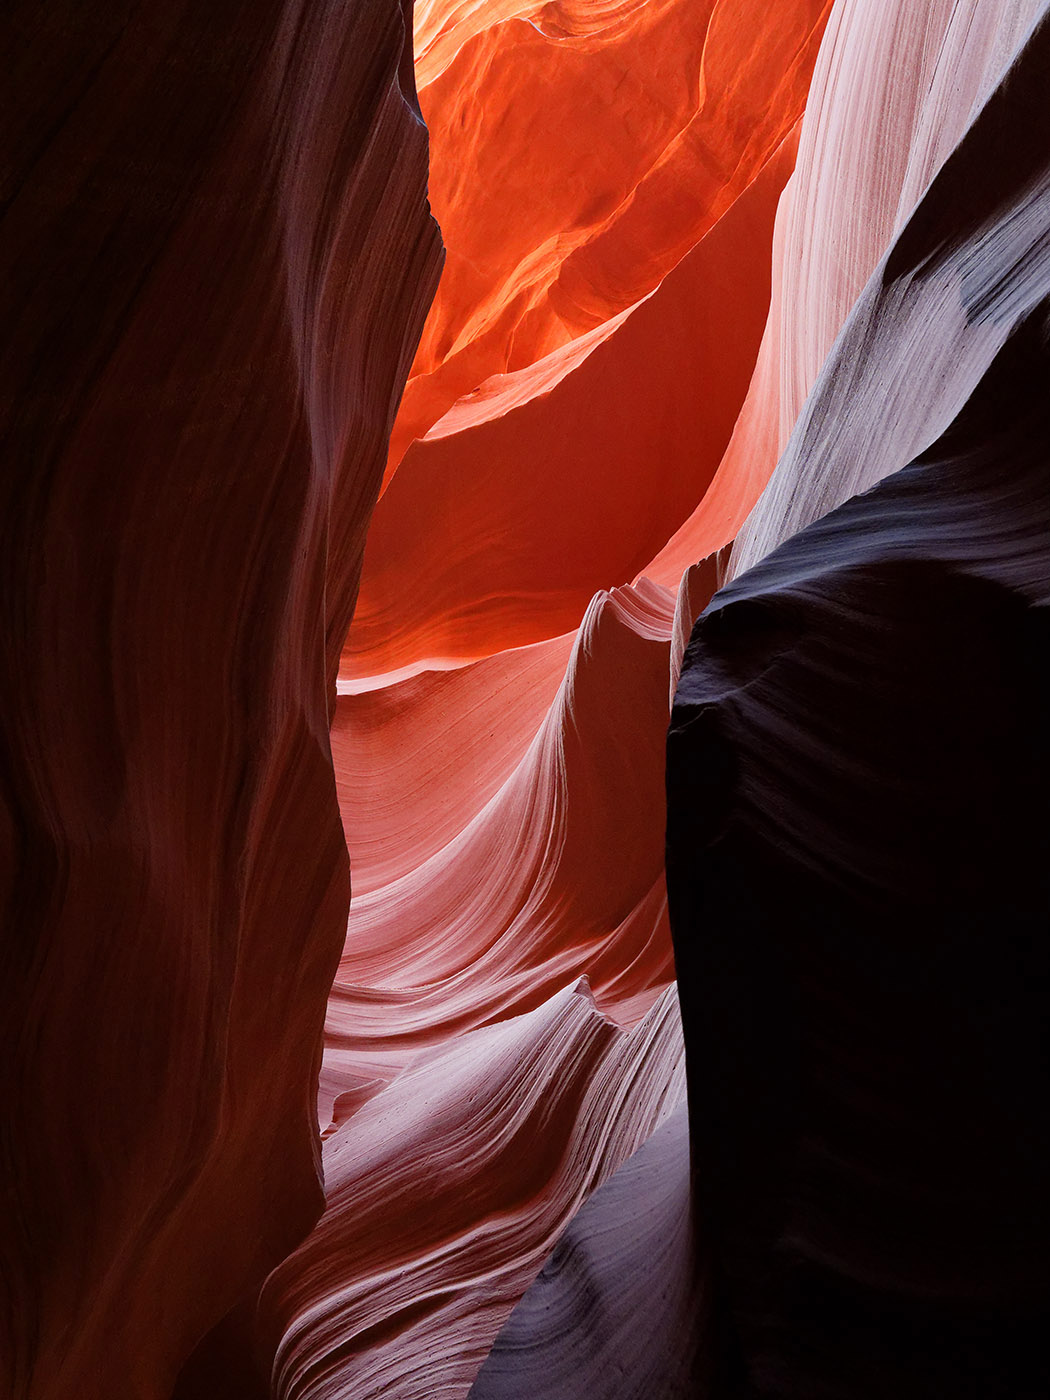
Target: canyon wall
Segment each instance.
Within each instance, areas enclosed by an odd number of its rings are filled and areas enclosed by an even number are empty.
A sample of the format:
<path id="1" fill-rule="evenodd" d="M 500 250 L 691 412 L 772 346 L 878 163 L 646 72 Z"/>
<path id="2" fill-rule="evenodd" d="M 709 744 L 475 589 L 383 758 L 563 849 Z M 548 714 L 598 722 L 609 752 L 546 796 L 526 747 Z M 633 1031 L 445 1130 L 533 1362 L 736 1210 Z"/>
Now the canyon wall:
<path id="1" fill-rule="evenodd" d="M 414 15 L 388 0 L 180 3 L 170 10 L 27 7 L 19 20 L 5 242 L 12 263 L 3 526 L 4 812 L 2 1361 L 16 1399 L 512 1400 L 525 1395 L 1026 1399 L 1044 1389 L 1046 1086 L 1038 1029 L 1046 988 L 1046 759 L 1048 131 L 1046 0 L 601 0 L 421 0 Z"/>
<path id="2" fill-rule="evenodd" d="M 308 1232 L 323 1206 L 315 1094 L 324 1011 L 344 932 L 350 885 L 328 734 L 337 659 L 355 596 L 368 518 L 380 486 L 389 428 L 439 270 L 440 242 L 426 203 L 427 140 L 414 103 L 402 16 L 396 5 L 311 3 L 123 5 L 90 15 L 80 6 L 23 7 L 11 93 L 10 176 L 2 230 L 13 298 L 6 324 L 2 587 L 4 664 L 2 1086 L 2 1370 L 12 1397 L 168 1397 L 187 1353 Z"/>

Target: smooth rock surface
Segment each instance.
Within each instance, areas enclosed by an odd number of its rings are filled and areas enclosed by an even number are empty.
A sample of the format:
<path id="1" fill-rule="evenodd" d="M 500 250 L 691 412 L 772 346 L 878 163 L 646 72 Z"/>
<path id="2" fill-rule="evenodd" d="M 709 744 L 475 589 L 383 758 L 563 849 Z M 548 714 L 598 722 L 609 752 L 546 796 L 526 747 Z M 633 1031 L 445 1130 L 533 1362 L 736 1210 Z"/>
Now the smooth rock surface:
<path id="1" fill-rule="evenodd" d="M 694 1244 L 687 1112 L 684 1104 L 580 1209 L 536 1279 L 501 1331 L 470 1393 L 472 1400 L 531 1400 L 540 1393 L 549 1400 L 568 1400 L 587 1395 L 609 1400 L 688 1400 L 702 1393 L 704 1361 L 703 1294 Z"/>
<path id="2" fill-rule="evenodd" d="M 4 1394 L 22 1400 L 168 1400 L 183 1361 L 203 1336 L 305 1236 L 323 1208 L 315 1095 L 325 1003 L 344 933 L 349 884 L 328 735 L 329 706 L 393 414 L 438 273 L 440 244 L 426 204 L 427 146 L 404 63 L 405 29 L 397 3 L 239 3 L 14 7 L 2 239 L 11 298 L 5 318 L 0 611 L 4 680 L 0 831 L 4 936 L 0 969 L 1 1366 Z"/>
<path id="3" fill-rule="evenodd" d="M 918 461 L 804 530 L 719 593 L 699 619 L 685 657 L 668 743 L 668 885 L 687 1050 L 698 1216 L 710 1248 L 717 1395 L 1019 1399 L 1046 1393 L 1050 1293 L 1050 1219 L 1044 1186 L 1050 1142 L 1050 1077 L 1045 1050 L 1045 1010 L 1050 987 L 1050 829 L 1042 796 L 1050 771 L 1046 724 L 1050 696 L 1050 416 L 1045 388 L 1050 359 L 1046 301 L 1012 332 L 956 421 Z"/>

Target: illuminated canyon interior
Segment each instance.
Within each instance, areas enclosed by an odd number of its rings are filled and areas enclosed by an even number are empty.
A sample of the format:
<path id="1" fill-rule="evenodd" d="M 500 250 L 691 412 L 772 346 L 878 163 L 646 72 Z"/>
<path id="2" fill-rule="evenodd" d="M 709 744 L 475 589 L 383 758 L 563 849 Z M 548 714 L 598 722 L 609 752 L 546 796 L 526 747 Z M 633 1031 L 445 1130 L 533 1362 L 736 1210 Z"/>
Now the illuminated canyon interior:
<path id="1" fill-rule="evenodd" d="M 195 0 L 91 6 L 15 4 L 3 224 L 7 268 L 3 538 L 3 976 L 0 982 L 0 1386 L 12 1400 L 1034 1400 L 1050 1392 L 1050 817 L 1050 7 L 1045 0 L 550 0 Z"/>

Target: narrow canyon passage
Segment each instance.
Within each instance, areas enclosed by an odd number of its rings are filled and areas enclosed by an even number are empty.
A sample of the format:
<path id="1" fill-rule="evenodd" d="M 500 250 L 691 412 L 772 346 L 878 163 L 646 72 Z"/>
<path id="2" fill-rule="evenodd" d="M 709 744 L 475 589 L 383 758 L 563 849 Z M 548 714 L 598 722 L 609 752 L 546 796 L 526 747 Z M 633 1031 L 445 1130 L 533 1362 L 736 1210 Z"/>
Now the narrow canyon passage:
<path id="1" fill-rule="evenodd" d="M 19 8 L 3 239 L 14 293 L 5 354 L 4 872 L 0 1368 L 11 1400 L 752 1400 L 1031 1400 L 1050 1389 L 1046 1118 L 1048 555 L 1046 382 L 1050 280 L 1050 20 L 1046 0 L 448 0 L 227 0 L 129 4 L 94 16 L 66 2 Z"/>

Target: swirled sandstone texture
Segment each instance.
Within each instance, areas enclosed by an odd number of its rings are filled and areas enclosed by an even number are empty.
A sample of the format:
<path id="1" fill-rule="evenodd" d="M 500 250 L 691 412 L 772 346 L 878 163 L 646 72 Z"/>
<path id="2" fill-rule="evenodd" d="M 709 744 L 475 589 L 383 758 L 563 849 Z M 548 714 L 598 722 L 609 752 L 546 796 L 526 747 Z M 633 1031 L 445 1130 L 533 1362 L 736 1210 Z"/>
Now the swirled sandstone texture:
<path id="1" fill-rule="evenodd" d="M 663 874 L 663 751 L 671 686 L 687 627 L 714 587 L 711 570 L 698 570 L 682 596 L 637 575 L 692 509 L 719 462 L 754 365 L 769 300 L 769 255 L 776 204 L 794 159 L 798 121 L 827 6 L 789 5 L 774 24 L 760 7 L 736 0 L 693 15 L 682 4 L 602 10 L 516 18 L 498 6 L 419 10 L 416 63 L 433 140 L 433 191 L 446 236 L 484 275 L 470 278 L 455 252 L 402 411 L 358 610 L 340 669 L 332 745 L 356 891 L 330 1005 L 320 1090 L 330 1202 L 320 1229 L 274 1276 L 228 1350 L 255 1351 L 257 1383 L 284 1395 L 465 1397 L 489 1345 L 584 1197 L 642 1142 L 663 1115 L 682 1072 Z M 581 977 L 589 987 L 587 1025 L 631 1051 L 602 1063 L 609 1122 L 601 1129 L 569 1072 L 538 1115 L 501 1054 L 466 1091 L 452 1071 L 445 1094 L 434 1069 L 460 1048 L 496 1046 L 510 1026 L 523 1045 Z M 458 1191 L 451 1147 L 445 1185 L 433 1196 L 423 1105 L 440 1099 L 464 1140 Z M 418 1118 L 369 1225 L 354 1212 L 384 1155 L 380 1126 Z M 615 85 L 634 61 L 654 84 L 643 120 L 611 99 Z M 507 1137 L 535 1158 L 507 1199 Z M 587 316 L 570 314 L 559 287 L 584 288 L 583 270 L 595 290 Z M 563 141 L 567 103 L 595 141 Z M 572 1056 L 570 1020 L 558 1020 L 550 1054 Z M 402 1237 L 421 1195 L 431 1202 L 425 1230 Z M 762 92 L 726 74 L 760 72 Z"/>
<path id="2" fill-rule="evenodd" d="M 325 1144 L 327 1212 L 304 1246 L 270 1277 L 260 1304 L 260 1331 L 274 1354 L 271 1393 L 284 1399 L 394 1395 L 400 1400 L 437 1400 L 465 1394 L 499 1327 L 582 1202 L 684 1099 L 684 1076 L 677 999 L 669 988 L 633 1032 L 623 1032 L 597 1011 L 584 983 L 566 988 L 531 1012 L 450 1039 L 439 1051 L 422 1055 L 385 1090 L 368 1100 Z"/>
<path id="3" fill-rule="evenodd" d="M 876 270 L 819 377 L 778 474 L 793 474 L 794 490 L 765 494 L 740 549 L 746 559 L 870 481 L 882 481 L 794 535 L 715 596 L 698 621 L 684 661 L 668 744 L 668 883 L 686 1041 L 698 1211 L 710 1255 L 717 1393 L 742 1396 L 1017 1400 L 1047 1391 L 1046 1329 L 1050 1321 L 1050 1220 L 1043 1183 L 1050 1144 L 1050 1080 L 1043 1041 L 1050 973 L 1050 833 L 1043 798 L 1050 760 L 1045 721 L 1050 694 L 1050 529 L 1048 373 L 1050 366 L 1050 130 L 1041 96 L 1050 64 L 1050 25 L 1041 17 Z M 901 469 L 902 444 L 925 440 L 923 450 Z"/>
<path id="4" fill-rule="evenodd" d="M 11 364 L 26 472 L 11 475 L 3 567 L 20 578 L 3 596 L 13 687 L 3 782 L 16 871 L 5 987 L 30 1014 L 3 1030 L 20 1085 L 3 1104 L 15 1211 L 4 1220 L 17 1396 L 178 1396 L 178 1400 L 464 1400 L 494 1342 L 477 1394 L 672 1396 L 709 1381 L 717 1394 L 1000 1399 L 1041 1391 L 1034 1348 L 1048 1243 L 1034 1169 L 1046 1144 L 1030 1016 L 1043 984 L 1044 832 L 1020 815 L 1040 793 L 1045 499 L 1039 482 L 1046 222 L 1043 0 L 709 0 L 425 1 L 416 16 L 417 75 L 433 138 L 433 196 L 451 248 L 447 274 L 413 360 L 438 254 L 425 203 L 426 145 L 397 7 L 265 0 L 260 5 L 108 12 L 85 33 L 73 10 L 28 18 L 10 235 L 24 275 Z M 700 1275 L 685 1217 L 682 1062 L 664 878 L 664 730 L 686 640 L 714 589 L 811 526 L 708 609 L 685 665 L 671 774 L 671 860 L 690 1059 Z M 320 1223 L 314 1101 L 317 1073 L 327 1199 Z M 343 645 L 384 460 L 355 626 Z M 336 797 L 355 872 L 350 916 Z M 333 976 L 322 1062 L 318 1021 Z"/>
<path id="5" fill-rule="evenodd" d="M 818 375 L 800 369 L 810 391 L 771 480 L 734 544 L 731 572 L 738 572 L 816 517 L 905 464 L 933 441 L 955 417 L 1017 318 L 1040 297 L 1048 197 L 1045 172 L 1047 130 L 1036 93 L 1041 79 L 1043 0 L 1003 7 L 998 27 L 988 25 L 985 5 L 972 5 L 961 36 L 953 20 L 940 41 L 947 73 L 935 73 L 935 93 L 945 93 L 915 132 L 916 156 L 908 163 L 904 191 L 919 189 L 922 198 L 898 208 L 896 240 L 883 250 Z M 939 168 L 931 164 L 930 147 L 943 158 Z"/>
<path id="6" fill-rule="evenodd" d="M 588 2 L 556 7 L 427 4 L 419 13 L 418 66 L 422 104 L 432 138 L 432 197 L 449 251 L 447 269 L 394 427 L 388 482 L 369 541 L 356 624 L 343 657 L 343 675 L 355 683 L 478 658 L 573 630 L 596 590 L 632 582 L 696 506 L 721 458 L 751 375 L 769 299 L 769 243 L 777 198 L 792 166 L 799 119 L 830 4 L 823 0 L 789 0 L 773 9 L 754 0 L 669 0 L 598 7 Z"/>
<path id="7" fill-rule="evenodd" d="M 816 1048 L 806 1047 L 808 1062 L 828 1057 L 833 1068 L 847 1046 L 851 1052 L 848 1071 L 837 1067 L 838 1078 L 856 1095 L 853 1117 L 863 1117 L 869 1098 L 869 1078 L 881 1076 L 883 1118 L 869 1125 L 867 1139 L 850 1142 L 853 1157 L 838 1155 L 865 1179 L 869 1196 L 858 1204 L 855 1182 L 845 1192 L 828 1167 L 805 1200 L 823 1193 L 838 1201 L 839 1225 L 850 1212 L 872 1211 L 871 1235 L 911 1239 L 911 1255 L 894 1261 L 900 1268 L 893 1286 L 881 1292 L 845 1286 L 843 1299 L 822 1311 L 821 1298 L 834 1291 L 825 1274 L 808 1316 L 803 1311 L 811 1278 L 792 1294 L 791 1257 L 785 1272 L 789 1276 L 777 1303 L 787 1299 L 783 1316 L 760 1293 L 757 1302 L 723 1283 L 724 1252 L 740 1241 L 720 1239 L 728 1200 L 751 1229 L 753 1214 L 764 1222 L 771 1213 L 755 1178 L 784 1197 L 793 1179 L 785 1167 L 786 1186 L 775 1181 L 783 1157 L 770 1159 L 767 1147 L 775 1133 L 762 1116 L 784 1111 L 784 1075 L 775 1028 L 765 1044 L 772 1075 L 780 1076 L 766 1096 L 754 1099 L 758 1128 L 749 1119 L 756 1078 L 761 1087 L 762 1069 L 738 1071 L 726 1081 L 726 1063 L 740 1059 L 747 1065 L 753 1020 L 761 1024 L 764 1003 L 793 985 L 782 974 L 784 953 L 762 974 L 763 948 L 748 943 L 728 959 L 694 909 L 688 927 L 701 951 L 698 974 L 691 985 L 682 985 L 688 1026 L 708 1009 L 689 988 L 712 986 L 711 996 L 722 999 L 702 1051 L 692 1057 L 693 1082 L 702 1109 L 710 1095 L 724 1116 L 697 1126 L 695 1208 L 700 1277 L 676 1268 L 668 1234 L 646 1235 L 652 1213 L 639 1217 L 638 1202 L 662 1200 L 666 1175 L 644 1148 L 614 1180 L 624 1179 L 619 1193 L 608 1186 L 574 1219 L 535 1284 L 509 1319 L 473 1389 L 477 1397 L 586 1393 L 644 1394 L 1033 1395 L 1045 1389 L 1038 1348 L 1047 1279 L 1039 1274 L 1046 1215 L 1032 1185 L 1045 1158 L 1046 1119 L 1036 1120 L 1047 1090 L 1037 1070 L 1028 1072 L 1025 1043 L 1037 1036 L 1039 998 L 1045 996 L 1045 956 L 1038 947 L 1027 947 L 1023 974 L 1033 979 L 1031 992 L 1017 999 L 1007 1014 L 1015 1014 L 1020 1027 L 998 1056 L 1019 1078 L 1006 1121 L 981 1116 L 998 1090 L 977 1092 L 964 1104 L 960 1094 L 941 1095 L 949 1129 L 956 1113 L 963 1138 L 968 1113 L 983 1123 L 972 1136 L 998 1132 L 1007 1136 L 998 1160 L 986 1150 L 983 1164 L 974 1157 L 971 1177 L 960 1189 L 972 1196 L 949 1222 L 930 1223 L 926 1234 L 905 1213 L 895 1220 L 900 1182 L 877 1180 L 888 1149 L 866 1155 L 902 1114 L 918 1118 L 919 1146 L 943 1130 L 952 1156 L 952 1135 L 921 1100 L 901 1095 L 901 1055 L 894 1051 L 896 1068 L 878 1069 L 886 1049 L 877 1039 L 851 1042 L 849 1016 L 860 1014 L 863 1024 L 878 1018 L 862 1004 L 848 1001 L 856 989 L 852 983 L 830 981 L 816 992 L 849 1004 L 834 1044 L 810 1006 L 798 997 L 775 1025 L 794 1015 L 796 1034 L 804 1036 L 812 1024 L 823 1038 Z M 989 7 L 906 7 L 896 14 L 859 5 L 836 7 L 814 81 L 800 143 L 800 160 L 778 211 L 777 242 L 774 244 L 774 306 L 746 406 L 720 471 L 695 516 L 648 572 L 665 582 L 676 578 L 695 550 L 722 542 L 734 528 L 730 512 L 767 476 L 813 383 L 841 388 L 833 408 L 810 416 L 808 406 L 794 444 L 794 461 L 808 466 L 817 431 L 837 436 L 833 449 L 826 450 L 820 471 L 784 490 L 778 499 L 761 498 L 755 515 L 776 525 L 786 502 L 789 508 L 810 511 L 809 519 L 849 493 L 850 473 L 861 463 L 869 483 L 899 468 L 897 434 L 910 433 L 922 444 L 937 435 L 937 395 L 917 390 L 921 376 L 901 381 L 911 392 L 892 395 L 898 383 L 893 336 L 904 328 L 900 308 L 924 293 L 921 275 L 907 286 L 907 273 L 890 307 L 878 306 L 885 278 L 879 265 L 889 247 L 897 271 L 906 266 L 909 233 L 905 230 L 917 202 L 919 226 L 940 203 L 943 229 L 952 212 L 966 208 L 955 176 L 947 169 L 938 185 L 938 167 L 961 142 L 983 153 L 965 158 L 1001 174 L 1011 145 L 1016 189 L 989 218 L 1003 225 L 975 248 L 964 226 L 954 230 L 954 245 L 942 251 L 941 285 L 964 272 L 966 291 L 983 286 L 994 290 L 983 306 L 977 298 L 961 329 L 948 301 L 948 316 L 936 316 L 936 302 L 917 306 L 911 353 L 925 353 L 937 367 L 938 392 L 956 396 L 955 402 L 966 402 L 975 371 L 967 364 L 966 337 L 982 335 L 981 312 L 988 312 L 983 352 L 986 366 L 1004 337 L 1039 295 L 1046 265 L 1039 260 L 1045 222 L 1038 159 L 1047 151 L 1046 136 L 1017 113 L 1024 113 L 1027 95 L 1021 78 L 1019 100 L 1012 68 L 1033 75 L 1046 62 L 1027 53 L 1026 32 L 1042 6 L 1011 7 L 996 18 Z M 915 769 L 906 789 L 881 753 L 860 772 L 850 742 L 849 709 L 838 695 L 802 698 L 794 675 L 783 680 L 784 694 L 776 697 L 778 726 L 764 740 L 763 755 L 771 766 L 762 791 L 751 795 L 768 830 L 772 820 L 786 820 L 788 834 L 802 824 L 797 812 L 782 813 L 784 776 L 796 771 L 813 797 L 842 764 L 855 778 L 850 800 L 859 810 L 884 776 L 901 803 L 910 803 L 912 827 L 894 839 L 899 846 L 910 848 L 919 879 L 931 878 L 923 869 L 931 839 L 922 840 L 928 822 L 929 789 L 935 793 L 941 759 L 924 766 L 915 762 L 916 751 L 925 747 L 925 738 L 901 746 L 897 764 Z M 1007 434 L 984 454 L 979 469 L 993 475 L 997 451 L 1014 454 L 1018 482 L 1009 510 L 994 510 L 988 495 L 947 517 L 940 544 L 954 536 L 954 561 L 975 559 L 974 543 L 982 530 L 1002 565 L 1014 559 L 1014 582 L 1032 568 L 1037 579 L 1046 575 L 1036 553 L 1046 547 L 1045 489 L 1032 462 L 1046 457 L 1045 423 L 1031 411 L 1042 371 L 1025 346 L 1030 328 L 1020 332 L 1018 356 L 997 372 L 987 391 L 992 408 L 982 408 L 974 401 L 975 437 L 996 413 L 1002 426 L 1020 424 L 1017 442 Z M 1015 821 L 1023 836 L 1014 854 L 1037 912 L 1037 929 L 1046 923 L 1045 887 L 1039 887 L 1040 862 L 1045 862 L 1045 827 L 1026 848 L 1022 826 L 1039 789 L 1039 765 L 1045 761 L 1037 723 L 1032 716 L 1045 701 L 1037 647 L 1040 645 L 1038 619 L 1029 652 L 1022 641 L 1019 680 L 1004 669 L 992 688 L 1023 711 L 1027 709 L 1030 728 L 1017 734 L 1009 717 L 1003 727 L 1012 735 L 1019 779 Z M 760 918 L 771 930 L 788 923 L 788 933 L 812 913 L 789 905 L 782 911 L 779 897 L 793 889 L 790 883 L 781 890 L 779 863 L 758 867 L 735 863 L 718 886 L 723 907 L 713 911 L 726 939 L 737 937 L 737 908 L 749 919 L 757 883 Z M 973 1253 L 984 1252 L 977 1269 L 989 1264 L 988 1290 L 999 1292 L 992 1302 L 954 1297 L 949 1283 L 942 1297 L 908 1310 L 915 1294 L 927 1286 L 922 1272 L 962 1253 L 949 1233 L 970 1231 L 968 1212 L 981 1219 L 983 1232 L 1007 1236 L 996 1262 L 979 1239 Z M 915 1017 L 929 984 L 936 985 L 937 973 L 905 994 L 912 1013 L 912 1036 L 907 1048 L 917 1068 L 917 1084 L 909 1093 L 936 1095 L 938 1074 L 956 1074 L 951 1057 L 959 1039 L 937 999 Z M 676 679 L 674 658 L 726 566 L 725 557 L 691 568 L 682 577 L 672 637 L 672 678 Z M 877 534 L 882 516 L 860 510 L 819 538 L 805 558 L 817 573 L 823 560 L 833 570 L 838 551 L 870 534 L 874 558 L 887 546 Z M 963 864 L 976 858 L 993 867 L 1000 849 L 996 815 L 981 828 L 968 822 L 953 790 L 943 796 L 944 808 L 965 828 L 966 842 L 952 858 Z M 918 1178 L 910 1205 L 922 1214 L 926 1197 L 939 1194 L 941 1164 L 913 1151 L 917 1128 L 899 1145 L 897 1166 L 912 1153 L 917 1176 L 903 1187 L 905 1196 Z M 858 683 L 869 687 L 869 720 L 859 722 L 861 740 L 884 723 L 874 676 L 883 674 L 867 657 L 842 656 L 835 670 L 858 673 Z M 954 636 L 970 626 L 965 600 L 960 605 L 945 596 L 943 587 L 933 593 L 919 570 L 915 586 L 933 594 L 923 608 L 923 625 L 933 628 L 940 609 L 957 611 Z M 872 286 L 862 297 L 858 315 L 874 302 L 878 310 L 867 313 L 868 338 L 846 336 L 820 369 L 866 278 L 875 270 Z M 763 652 L 756 663 L 756 674 L 746 671 L 730 702 L 741 726 L 751 721 L 751 691 L 765 680 Z M 946 672 L 938 682 L 941 707 L 953 704 L 951 685 L 974 685 L 946 668 L 932 648 L 922 675 Z M 802 720 L 827 713 L 834 725 L 819 737 L 826 751 L 825 768 L 814 764 L 817 746 L 800 723 L 792 704 L 803 705 Z M 848 812 L 840 811 L 811 840 L 821 854 L 849 830 Z M 926 644 L 909 643 L 899 610 L 883 621 L 888 647 L 922 652 Z M 712 809 L 715 794 L 686 777 L 680 803 L 693 802 L 700 821 Z M 1006 1214 L 1001 1181 L 1016 1179 L 1026 1192 L 1015 1229 Z M 774 1274 L 767 1257 L 751 1255 L 735 1263 L 746 1285 Z M 761 455 L 748 457 L 758 440 L 748 435 L 756 414 L 764 414 L 773 431 L 763 464 Z M 683 1276 L 694 1292 L 692 1323 L 676 1328 L 667 1326 L 682 1296 Z M 987 141 L 989 118 L 979 116 L 989 97 L 1006 132 L 998 151 L 980 144 Z M 835 642 L 870 622 L 871 603 L 848 622 L 836 620 Z M 740 1338 L 751 1324 L 734 1317 L 734 1306 L 768 1307 L 743 1343 Z M 678 852 L 671 879 L 692 880 L 693 847 Z M 993 789 L 996 739 L 986 728 L 984 773 Z M 648 1338 L 649 1345 L 626 1345 L 617 1321 L 628 1314 L 634 1339 Z M 867 379 L 863 414 L 850 403 L 858 382 L 857 370 Z M 722 1161 L 719 1133 L 728 1122 L 744 1141 L 726 1135 L 731 1157 Z M 887 1036 L 905 1019 L 888 996 Z M 940 1065 L 929 1066 L 926 1032 L 947 1047 L 936 1051 Z M 708 857 L 712 868 L 722 859 L 728 837 L 720 834 Z M 921 689 L 914 708 L 928 725 L 929 689 Z M 779 1260 L 794 1245 L 791 1237 L 773 1242 L 772 1259 Z M 917 495 L 902 507 L 917 518 L 929 498 Z M 836 203 L 835 184 L 848 177 L 852 198 Z M 861 856 L 870 849 L 869 827 L 853 836 Z M 697 971 L 679 937 L 679 969 Z M 988 718 L 983 691 L 971 696 L 978 716 Z M 1000 644 L 989 646 L 989 668 L 996 674 Z M 822 323 L 823 342 L 814 349 L 806 338 Z M 912 537 L 912 556 L 923 558 L 924 541 Z M 768 842 L 776 849 L 786 843 L 779 826 Z M 1029 1140 L 1016 1152 L 1008 1138 L 1012 1132 Z M 825 939 L 851 927 L 852 912 Z M 980 1048 L 968 1047 L 969 1063 L 982 1060 Z M 873 149 L 868 143 L 872 125 L 882 136 Z M 1023 1230 L 1031 1228 L 1036 1243 L 1022 1245 Z M 831 1272 L 842 1263 L 834 1255 L 823 1261 Z M 986 989 L 970 978 L 970 998 Z M 809 265 L 802 255 L 816 248 L 820 255 Z M 963 782 L 973 782 L 975 764 L 968 764 Z M 871 989 L 873 999 L 885 995 L 881 983 Z M 718 1054 L 709 1058 L 710 1040 L 718 1040 Z M 869 822 L 890 821 L 876 809 Z M 842 1335 L 836 1352 L 825 1339 Z M 909 963 L 900 974 L 906 983 L 913 973 Z M 884 580 L 872 585 L 876 598 L 885 587 Z M 882 1350 L 871 1339 L 886 1332 Z M 930 267 L 919 243 L 920 267 Z M 919 671 L 902 668 L 919 685 Z M 712 1192 L 705 1188 L 713 1159 Z M 839 231 L 821 243 L 830 224 Z M 798 210 L 824 211 L 799 219 Z M 1016 394 L 1003 393 L 1003 386 L 1016 385 Z M 779 360 L 778 378 L 768 368 Z M 792 393 L 797 406 L 784 410 Z M 1043 356 L 1036 337 L 1036 362 Z M 797 624 L 806 636 L 807 618 Z"/>
<path id="8" fill-rule="evenodd" d="M 653 580 L 673 586 L 687 566 L 736 539 L 760 495 L 764 500 L 744 531 L 730 573 L 753 559 L 747 543 L 763 517 L 791 532 L 802 516 L 788 518 L 794 468 L 778 469 L 776 485 L 765 491 L 838 334 L 877 264 L 911 215 L 930 182 L 994 90 L 1043 5 L 1042 0 L 877 0 L 840 0 L 833 9 L 815 67 L 799 141 L 798 161 L 778 207 L 772 259 L 772 302 L 751 383 L 717 472 L 693 513 L 646 571 Z M 813 470 L 795 505 L 800 511 L 838 503 L 822 466 Z M 890 428 L 890 417 L 874 401 L 866 412 L 839 413 L 848 431 L 878 435 Z M 902 466 L 950 420 L 950 413 L 923 439 L 915 438 L 890 470 Z M 869 453 L 860 448 L 856 470 Z"/>
<path id="9" fill-rule="evenodd" d="M 471 1400 L 530 1400 L 538 1394 L 552 1400 L 601 1395 L 602 1400 L 690 1400 L 706 1387 L 707 1330 L 701 1269 L 695 1246 L 691 1193 L 688 1118 L 684 1103 L 579 1211 L 497 1339 L 470 1392 Z"/>
<path id="10" fill-rule="evenodd" d="M 328 737 L 329 705 L 392 418 L 437 275 L 440 244 L 426 205 L 427 153 L 396 3 L 210 3 L 25 6 L 16 21 L 3 237 L 15 299 L 5 322 L 5 462 L 0 553 L 4 671 L 2 810 L 5 937 L 0 992 L 2 1166 L 0 1352 L 6 1394 L 24 1400 L 165 1400 L 197 1340 L 303 1238 L 322 1209 L 315 1093 L 324 1007 L 344 932 L 349 882 Z"/>

